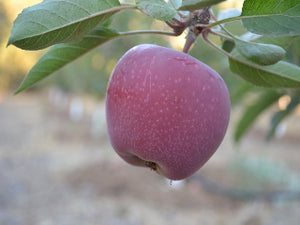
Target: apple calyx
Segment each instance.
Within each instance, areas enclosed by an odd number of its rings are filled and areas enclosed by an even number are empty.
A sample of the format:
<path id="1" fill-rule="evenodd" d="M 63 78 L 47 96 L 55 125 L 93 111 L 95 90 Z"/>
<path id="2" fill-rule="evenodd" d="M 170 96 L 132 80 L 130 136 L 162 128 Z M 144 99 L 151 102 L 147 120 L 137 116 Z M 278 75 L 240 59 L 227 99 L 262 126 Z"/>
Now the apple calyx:
<path id="1" fill-rule="evenodd" d="M 144 163 L 146 167 L 148 167 L 152 170 L 157 172 L 158 170 L 158 165 L 156 163 L 149 161 L 145 161 Z"/>

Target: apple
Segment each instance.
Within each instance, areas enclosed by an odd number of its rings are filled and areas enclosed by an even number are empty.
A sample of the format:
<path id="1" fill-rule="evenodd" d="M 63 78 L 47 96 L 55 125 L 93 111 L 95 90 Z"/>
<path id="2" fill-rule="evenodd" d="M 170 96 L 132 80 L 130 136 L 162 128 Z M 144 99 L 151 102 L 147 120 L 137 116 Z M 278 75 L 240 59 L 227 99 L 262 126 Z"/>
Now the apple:
<path id="1" fill-rule="evenodd" d="M 230 100 L 227 87 L 220 75 L 210 67 L 185 53 L 150 44 L 143 44 L 130 49 L 119 61 L 115 67 L 109 80 L 106 98 L 106 114 L 108 134 L 111 143 L 117 154 L 127 162 L 134 165 L 149 167 L 163 176 L 172 180 L 180 180 L 190 176 L 206 163 L 215 152 L 222 141 L 228 125 L 230 114 Z"/>

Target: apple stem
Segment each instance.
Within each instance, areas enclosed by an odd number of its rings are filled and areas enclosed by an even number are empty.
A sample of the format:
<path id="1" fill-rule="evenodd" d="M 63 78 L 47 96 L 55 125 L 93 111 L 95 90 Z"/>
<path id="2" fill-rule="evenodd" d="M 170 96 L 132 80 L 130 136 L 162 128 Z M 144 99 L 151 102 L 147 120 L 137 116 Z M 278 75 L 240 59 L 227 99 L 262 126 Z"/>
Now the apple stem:
<path id="1" fill-rule="evenodd" d="M 189 31 L 186 37 L 186 40 L 183 50 L 184 53 L 188 53 L 189 50 L 191 46 L 192 46 L 196 39 L 196 37 L 193 32 L 191 32 Z"/>
<path id="2" fill-rule="evenodd" d="M 210 16 L 209 6 L 200 10 L 194 11 L 191 15 L 190 13 L 189 31 L 186 38 L 186 42 L 184 47 L 183 50 L 184 53 L 188 53 L 188 52 L 192 45 L 196 40 L 197 38 L 206 27 L 207 24 L 209 24 Z"/>

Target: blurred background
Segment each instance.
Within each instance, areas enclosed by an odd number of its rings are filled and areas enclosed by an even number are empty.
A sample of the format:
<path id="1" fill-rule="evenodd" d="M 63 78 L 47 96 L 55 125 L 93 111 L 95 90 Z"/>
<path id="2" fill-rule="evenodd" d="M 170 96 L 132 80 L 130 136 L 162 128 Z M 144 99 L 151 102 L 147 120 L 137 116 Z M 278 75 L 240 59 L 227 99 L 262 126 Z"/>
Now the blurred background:
<path id="1" fill-rule="evenodd" d="M 6 45 L 13 21 L 23 8 L 41 2 L 37 0 L 0 0 L 0 225 L 7 225 L 71 225 L 81 224 L 102 225 L 209 224 L 238 224 L 253 225 L 264 224 L 297 225 L 300 220 L 300 166 L 299 162 L 300 140 L 300 109 L 299 104 L 277 127 L 271 140 L 266 142 L 266 134 L 269 129 L 271 116 L 277 111 L 286 109 L 292 99 L 287 91 L 275 104 L 258 117 L 250 129 L 237 145 L 234 141 L 234 131 L 244 109 L 266 90 L 250 85 L 229 71 L 227 59 L 205 44 L 199 39 L 189 54 L 206 63 L 221 74 L 229 87 L 232 103 L 232 113 L 229 128 L 222 145 L 206 165 L 193 176 L 186 180 L 178 182 L 165 180 L 148 169 L 132 167 L 121 160 L 114 152 L 109 143 L 106 131 L 104 102 L 106 87 L 110 74 L 118 60 L 129 48 L 141 43 L 153 43 L 182 51 L 186 34 L 176 37 L 167 37 L 147 35 L 133 36 L 114 40 L 101 46 L 47 78 L 30 89 L 17 95 L 13 94 L 27 73 L 44 51 L 25 51 Z M 121 31 L 144 29 L 167 30 L 165 25 L 137 12 L 127 11 L 114 15 L 111 27 Z M 286 60 L 293 61 L 299 65 L 299 39 L 291 43 Z M 243 0 L 228 0 L 214 8 L 214 12 L 231 8 L 241 9 Z M 236 35 L 245 33 L 238 21 L 227 25 Z"/>

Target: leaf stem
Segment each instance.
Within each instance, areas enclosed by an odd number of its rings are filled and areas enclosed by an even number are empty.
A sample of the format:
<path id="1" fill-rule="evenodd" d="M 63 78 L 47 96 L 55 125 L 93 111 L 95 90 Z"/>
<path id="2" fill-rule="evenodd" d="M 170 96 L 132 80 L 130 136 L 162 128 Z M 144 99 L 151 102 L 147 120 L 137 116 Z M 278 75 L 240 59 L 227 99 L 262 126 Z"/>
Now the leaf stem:
<path id="1" fill-rule="evenodd" d="M 220 24 L 219 26 L 223 29 L 221 30 L 224 30 L 233 40 L 238 39 L 226 28 L 224 27 L 226 26 L 224 26 Z"/>
<path id="2" fill-rule="evenodd" d="M 209 29 L 209 33 L 219 36 L 232 41 L 235 40 L 233 38 L 223 33 L 219 32 Z"/>
<path id="3" fill-rule="evenodd" d="M 211 28 L 213 27 L 221 24 L 224 23 L 235 21 L 244 18 L 240 16 L 236 16 L 236 17 L 227 18 L 222 20 L 217 21 L 206 25 L 206 28 Z"/>
<path id="4" fill-rule="evenodd" d="M 204 41 L 217 50 L 217 51 L 230 58 L 232 57 L 231 55 L 222 49 L 218 46 L 208 39 L 208 32 L 210 31 L 206 30 L 203 32 L 202 33 L 202 37 Z"/>

